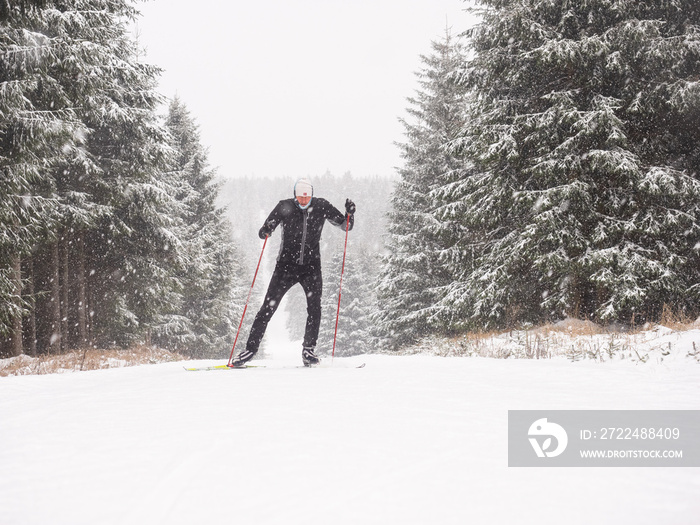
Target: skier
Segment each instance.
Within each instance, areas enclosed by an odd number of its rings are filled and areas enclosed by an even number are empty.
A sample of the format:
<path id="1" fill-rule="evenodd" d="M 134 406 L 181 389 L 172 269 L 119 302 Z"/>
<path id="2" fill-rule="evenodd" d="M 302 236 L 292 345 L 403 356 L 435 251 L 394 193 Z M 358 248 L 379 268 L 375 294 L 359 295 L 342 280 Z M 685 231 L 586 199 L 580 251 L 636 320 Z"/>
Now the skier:
<path id="1" fill-rule="evenodd" d="M 305 366 L 312 366 L 320 363 L 315 351 L 321 319 L 322 276 L 319 244 L 322 230 L 326 220 L 332 224 L 348 231 L 353 228 L 356 206 L 350 199 L 346 199 L 345 207 L 346 211 L 345 215 L 326 200 L 313 196 L 313 187 L 307 179 L 299 179 L 294 186 L 294 198 L 280 201 L 270 214 L 259 231 L 259 236 L 262 240 L 270 236 L 278 225 L 282 224 L 282 235 L 280 251 L 263 303 L 254 320 L 245 349 L 236 356 L 231 366 L 242 367 L 256 354 L 268 324 L 283 297 L 292 286 L 299 283 L 304 290 L 307 300 L 307 317 L 302 352 L 302 359 Z"/>

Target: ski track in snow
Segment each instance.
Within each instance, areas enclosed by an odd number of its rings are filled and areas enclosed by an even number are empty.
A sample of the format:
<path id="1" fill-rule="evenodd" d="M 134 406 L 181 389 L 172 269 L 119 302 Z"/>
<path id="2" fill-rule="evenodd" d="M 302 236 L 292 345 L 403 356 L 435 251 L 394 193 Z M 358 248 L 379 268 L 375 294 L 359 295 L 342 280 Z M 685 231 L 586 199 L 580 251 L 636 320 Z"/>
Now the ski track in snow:
<path id="1" fill-rule="evenodd" d="M 690 359 L 669 364 L 571 362 L 561 359 L 535 361 L 470 358 L 360 356 L 336 361 L 345 365 L 367 362 L 367 368 L 283 369 L 280 360 L 267 360 L 267 368 L 188 373 L 177 363 L 69 374 L 0 378 L 0 521 L 3 525 L 86 524 L 365 524 L 482 523 L 555 524 L 696 524 L 700 513 L 700 468 L 507 468 L 507 411 L 515 409 L 700 409 L 700 367 Z"/>

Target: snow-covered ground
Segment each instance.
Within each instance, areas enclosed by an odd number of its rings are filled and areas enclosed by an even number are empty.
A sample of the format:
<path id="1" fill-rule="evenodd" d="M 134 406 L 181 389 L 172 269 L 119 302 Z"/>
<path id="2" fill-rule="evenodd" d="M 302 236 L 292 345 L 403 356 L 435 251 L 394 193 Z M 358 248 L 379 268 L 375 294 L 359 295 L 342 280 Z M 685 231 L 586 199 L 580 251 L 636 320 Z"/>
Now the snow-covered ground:
<path id="1" fill-rule="evenodd" d="M 700 409 L 700 365 L 691 357 L 661 360 L 572 361 L 563 357 L 543 360 L 371 355 L 335 360 L 335 367 L 314 369 L 289 367 L 301 360 L 295 345 L 268 357 L 266 368 L 207 372 L 185 372 L 181 362 L 78 373 L 0 378 L 0 523 L 4 525 L 219 524 L 462 524 L 466 523 L 569 524 L 697 524 L 700 513 L 700 468 L 508 468 L 507 463 L 507 411 L 515 409 Z M 700 331 L 692 330 L 683 337 L 700 345 Z M 360 370 L 348 366 L 363 362 L 368 365 Z"/>

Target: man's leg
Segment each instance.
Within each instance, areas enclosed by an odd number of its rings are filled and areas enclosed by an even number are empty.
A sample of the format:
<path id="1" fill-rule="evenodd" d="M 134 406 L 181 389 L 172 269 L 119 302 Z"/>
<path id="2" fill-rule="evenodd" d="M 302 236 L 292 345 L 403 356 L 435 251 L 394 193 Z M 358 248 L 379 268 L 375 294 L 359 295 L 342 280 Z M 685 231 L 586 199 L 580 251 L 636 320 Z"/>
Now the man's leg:
<path id="1" fill-rule="evenodd" d="M 305 293 L 307 301 L 307 318 L 303 346 L 313 354 L 317 343 L 322 313 L 321 301 L 322 295 L 322 274 L 320 268 L 313 269 L 303 275 L 300 281 Z"/>
<path id="2" fill-rule="evenodd" d="M 252 326 L 244 352 L 249 355 L 248 359 L 257 352 L 269 322 L 279 305 L 283 297 L 292 286 L 298 282 L 297 277 L 278 268 L 276 268 L 270 281 L 267 292 L 262 305 L 256 316 Z"/>

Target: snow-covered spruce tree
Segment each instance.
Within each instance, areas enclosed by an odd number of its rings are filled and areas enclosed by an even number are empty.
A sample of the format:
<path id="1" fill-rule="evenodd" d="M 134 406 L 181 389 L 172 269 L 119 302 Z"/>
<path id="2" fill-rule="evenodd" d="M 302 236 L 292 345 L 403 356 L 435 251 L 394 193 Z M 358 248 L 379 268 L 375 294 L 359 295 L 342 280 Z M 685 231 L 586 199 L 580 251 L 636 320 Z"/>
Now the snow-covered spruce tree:
<path id="1" fill-rule="evenodd" d="M 70 3 L 46 2 L 39 19 L 39 31 L 56 39 L 64 56 L 57 56 L 48 62 L 48 69 L 54 82 L 61 86 L 74 107 L 83 129 L 69 146 L 63 148 L 64 155 L 58 165 L 51 169 L 51 192 L 58 202 L 54 210 L 53 226 L 39 250 L 35 250 L 31 263 L 37 269 L 33 277 L 40 288 L 48 286 L 52 289 L 49 308 L 56 311 L 51 318 L 60 312 L 61 325 L 56 329 L 54 321 L 49 327 L 44 314 L 37 323 L 37 338 L 41 347 L 57 340 L 61 349 L 83 347 L 90 343 L 100 319 L 97 303 L 104 304 L 93 292 L 93 283 L 104 283 L 107 268 L 91 260 L 96 232 L 115 212 L 116 195 L 121 196 L 123 189 L 112 182 L 112 175 L 92 136 L 105 122 L 104 115 L 115 112 L 119 105 L 129 105 L 118 95 L 130 89 L 126 47 L 129 41 L 124 24 L 135 16 L 134 8 L 127 1 L 83 0 Z M 45 301 L 39 293 L 35 308 L 39 313 L 47 311 Z M 127 111 L 123 111 L 118 119 L 125 120 Z"/>
<path id="2" fill-rule="evenodd" d="M 71 3 L 49 2 L 44 19 L 45 31 L 73 44 L 70 59 L 53 64 L 58 81 L 69 91 L 87 132 L 81 145 L 56 175 L 55 193 L 64 205 L 55 235 L 57 246 L 50 248 L 54 260 L 59 258 L 62 318 L 61 338 L 74 345 L 86 344 L 85 339 L 104 345 L 129 343 L 148 339 L 150 331 L 159 321 L 159 314 L 171 304 L 176 288 L 176 270 L 178 262 L 177 209 L 171 182 L 165 172 L 167 157 L 166 134 L 155 112 L 162 98 L 154 92 L 158 69 L 139 62 L 137 50 L 125 24 L 137 14 L 128 0 L 77 0 Z M 70 326 L 80 326 L 78 335 L 70 333 Z"/>
<path id="3" fill-rule="evenodd" d="M 474 92 L 469 125 L 455 146 L 464 149 L 477 168 L 468 174 L 474 197 L 464 203 L 468 222 L 488 225 L 486 239 L 474 269 L 459 283 L 465 295 L 453 294 L 480 325 L 542 320 L 571 315 L 606 321 L 657 317 L 664 304 L 697 315 L 700 291 L 699 163 L 700 65 L 700 6 L 695 0 L 672 0 L 667 2 L 511 0 L 483 0 L 483 22 L 470 32 L 473 55 L 462 76 L 464 86 Z"/>
<path id="4" fill-rule="evenodd" d="M 72 151 L 64 166 L 55 172 L 54 192 L 63 204 L 54 236 L 55 244 L 46 250 L 61 279 L 44 275 L 44 282 L 60 283 L 61 328 L 59 337 L 75 345 L 87 338 L 102 345 L 124 344 L 147 339 L 161 312 L 171 304 L 177 286 L 176 271 L 178 266 L 177 209 L 171 182 L 165 170 L 167 158 L 166 133 L 155 112 L 162 99 L 155 91 L 158 69 L 139 62 L 136 48 L 125 26 L 136 14 L 129 1 L 123 0 L 77 0 L 70 3 L 51 3 L 43 16 L 44 34 L 55 34 L 72 45 L 70 59 L 51 64 L 57 80 L 69 93 L 87 131 L 79 147 Z M 82 318 L 86 324 L 78 338 L 70 333 L 70 327 L 83 324 Z M 39 325 L 39 341 L 56 336 Z"/>
<path id="5" fill-rule="evenodd" d="M 183 231 L 180 239 L 186 257 L 179 276 L 181 285 L 180 300 L 164 318 L 169 319 L 158 329 L 158 341 L 185 354 L 197 357 L 227 357 L 231 347 L 247 290 L 245 286 L 237 249 L 234 245 L 229 223 L 224 214 L 226 210 L 216 207 L 216 201 L 220 185 L 215 182 L 215 171 L 209 167 L 206 151 L 202 145 L 197 125 L 184 104 L 176 97 L 170 104 L 166 124 L 171 136 L 171 146 L 175 151 L 173 173 L 178 182 L 177 200 L 182 204 Z"/>
<path id="6" fill-rule="evenodd" d="M 101 213 L 95 226 L 84 233 L 85 254 L 91 339 L 101 345 L 123 345 L 150 340 L 151 334 L 164 323 L 163 315 L 179 297 L 178 273 L 184 259 L 179 238 L 182 227 L 179 204 L 176 199 L 176 182 L 169 171 L 170 151 L 167 142 L 167 132 L 156 112 L 163 100 L 155 91 L 159 69 L 139 61 L 139 54 L 125 24 L 137 14 L 128 0 L 83 0 L 74 2 L 60 16 L 64 24 L 84 39 L 85 55 L 76 74 L 83 82 L 85 90 L 75 94 L 82 103 L 81 116 L 89 130 L 85 143 L 85 149 L 95 169 L 81 174 L 77 165 L 70 169 L 97 205 L 108 207 L 107 213 Z"/>
<path id="7" fill-rule="evenodd" d="M 38 2 L 4 4 L 0 18 L 0 163 L 0 352 L 15 355 L 23 351 L 23 331 L 31 352 L 35 351 L 35 320 L 32 297 L 22 299 L 23 287 L 33 287 L 32 252 L 54 231 L 60 203 L 53 192 L 54 184 L 53 173 L 79 141 L 85 130 L 75 110 L 76 105 L 56 77 L 55 63 L 69 59 L 74 51 L 70 44 L 55 34 L 45 31 L 45 10 L 37 8 Z M 53 309 L 47 320 L 52 330 L 58 330 L 60 311 Z M 23 330 L 23 314 L 31 315 L 31 323 Z"/>
<path id="8" fill-rule="evenodd" d="M 11 117 L 4 138 L 14 151 L 3 157 L 3 175 L 14 182 L 9 190 L 22 199 L 13 216 L 19 218 L 17 209 L 29 218 L 4 224 L 41 226 L 39 234 L 25 239 L 32 249 L 18 267 L 16 255 L 12 262 L 13 278 L 24 272 L 30 319 L 23 337 L 44 351 L 85 345 L 91 342 L 124 344 L 148 338 L 149 331 L 160 321 L 159 315 L 172 303 L 180 260 L 177 237 L 178 217 L 172 182 L 166 171 L 168 151 L 165 132 L 154 111 L 162 99 L 154 92 L 158 69 L 141 63 L 125 24 L 137 14 L 128 0 L 78 0 L 67 2 L 50 1 L 14 3 L 3 15 L 3 44 L 8 49 L 1 60 L 10 80 L 2 84 Z"/>
<path id="9" fill-rule="evenodd" d="M 448 142 L 456 137 L 464 124 L 463 102 L 465 89 L 452 80 L 451 73 L 464 64 L 463 45 L 448 32 L 442 41 L 432 43 L 432 54 L 421 57 L 424 67 L 417 74 L 420 87 L 414 98 L 409 98 L 408 119 L 401 119 L 405 129 L 406 143 L 399 144 L 404 162 L 399 172 L 400 178 L 395 187 L 389 219 L 388 254 L 383 260 L 381 277 L 379 281 L 379 309 L 376 321 L 379 329 L 393 344 L 404 344 L 438 329 L 443 320 L 436 306 L 451 278 L 442 260 L 445 250 L 455 243 L 454 231 L 449 220 L 437 221 L 435 213 L 443 204 L 433 193 L 452 180 L 453 173 L 461 164 L 457 156 L 445 149 Z"/>

